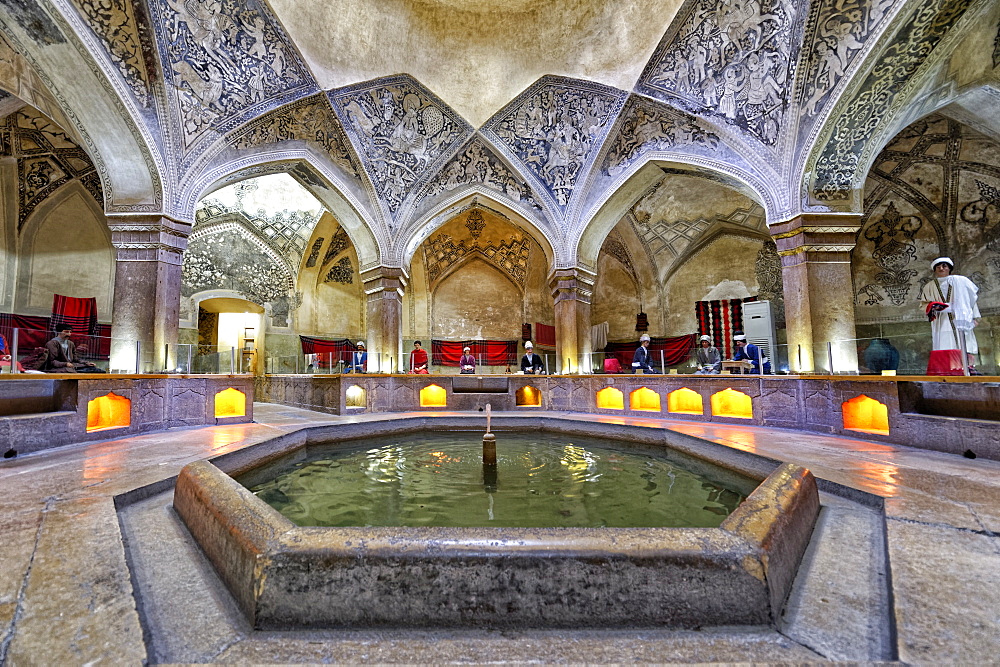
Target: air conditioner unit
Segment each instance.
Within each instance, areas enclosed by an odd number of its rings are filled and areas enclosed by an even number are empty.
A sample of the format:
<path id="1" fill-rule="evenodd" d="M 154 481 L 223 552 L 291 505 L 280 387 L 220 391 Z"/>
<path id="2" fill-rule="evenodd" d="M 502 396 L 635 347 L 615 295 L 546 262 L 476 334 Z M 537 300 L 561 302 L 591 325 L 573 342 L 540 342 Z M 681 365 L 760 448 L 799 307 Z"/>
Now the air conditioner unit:
<path id="1" fill-rule="evenodd" d="M 776 333 L 772 306 L 770 300 L 743 302 L 743 324 L 747 342 L 757 345 L 761 350 L 763 355 L 772 361 L 772 367 L 774 366 L 776 341 Z"/>

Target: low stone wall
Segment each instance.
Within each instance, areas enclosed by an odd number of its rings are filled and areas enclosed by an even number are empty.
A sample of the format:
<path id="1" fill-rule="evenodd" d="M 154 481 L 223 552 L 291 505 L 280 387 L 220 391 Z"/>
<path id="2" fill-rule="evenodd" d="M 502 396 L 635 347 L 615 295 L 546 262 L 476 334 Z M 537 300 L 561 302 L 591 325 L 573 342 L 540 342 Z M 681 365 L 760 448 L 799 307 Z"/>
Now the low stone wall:
<path id="1" fill-rule="evenodd" d="M 75 443 L 123 436 L 181 426 L 200 426 L 253 421 L 254 380 L 248 376 L 101 375 L 39 375 L 10 376 L 0 380 L 0 440 L 19 454 Z M 128 423 L 88 430 L 88 411 L 93 400 L 112 395 L 128 400 L 119 411 Z M 243 393 L 245 398 L 242 416 L 216 416 L 215 400 L 218 393 L 231 388 Z"/>
<path id="2" fill-rule="evenodd" d="M 567 411 L 605 415 L 652 416 L 711 423 L 746 424 L 842 435 L 959 454 L 969 451 L 980 457 L 1000 460 L 1000 425 L 995 421 L 919 413 L 921 402 L 914 398 L 914 391 L 933 397 L 935 407 L 942 404 L 941 397 L 954 394 L 959 402 L 969 395 L 982 396 L 987 409 L 995 396 L 991 388 L 953 380 L 931 381 L 913 378 L 871 379 L 861 376 L 784 376 L 598 375 L 546 376 L 504 375 L 464 376 L 457 375 L 364 375 L 268 376 L 257 379 L 257 400 L 285 404 L 329 413 L 478 410 L 489 404 L 497 411 Z M 845 424 L 844 404 L 865 395 L 884 406 L 888 424 L 888 434 L 875 429 L 857 429 Z M 749 397 L 750 413 L 744 417 L 725 416 L 713 409 L 712 398 L 728 389 Z M 686 389 L 701 398 L 700 414 L 670 411 L 671 393 Z M 421 405 L 421 391 L 432 385 L 442 388 L 443 404 Z M 609 388 L 621 393 L 620 408 L 611 408 L 599 400 L 599 393 Z M 353 386 L 356 406 L 351 408 L 348 394 Z M 537 399 L 538 406 L 523 405 L 527 399 Z M 659 404 L 659 408 L 649 406 L 654 393 Z M 646 388 L 646 400 L 636 392 Z"/>
<path id="3" fill-rule="evenodd" d="M 478 626 L 504 628 L 556 627 L 769 625 L 777 621 L 820 509 L 816 481 L 805 468 L 761 459 L 748 467 L 728 461 L 733 471 L 754 478 L 761 466 L 771 469 L 767 477 L 719 528 L 298 528 L 230 477 L 234 472 L 251 470 L 314 439 L 333 440 L 358 434 L 358 423 L 316 427 L 208 461 L 192 462 L 180 472 L 174 494 L 175 509 L 228 586 L 252 625 L 259 629 L 322 627 Z M 658 439 L 669 447 L 664 430 L 573 422 L 561 425 L 607 436 L 622 428 L 647 432 L 629 436 Z M 430 416 L 400 420 L 413 432 L 449 419 Z M 400 429 L 400 425 L 390 421 L 364 425 L 367 435 Z"/>

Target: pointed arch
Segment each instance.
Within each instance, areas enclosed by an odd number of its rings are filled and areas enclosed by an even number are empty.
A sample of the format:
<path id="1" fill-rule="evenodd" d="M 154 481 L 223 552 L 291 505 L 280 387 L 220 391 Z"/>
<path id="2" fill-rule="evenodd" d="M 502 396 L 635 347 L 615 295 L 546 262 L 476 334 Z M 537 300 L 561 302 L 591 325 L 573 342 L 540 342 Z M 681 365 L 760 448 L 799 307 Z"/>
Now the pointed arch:
<path id="1" fill-rule="evenodd" d="M 557 251 L 566 249 L 563 245 L 553 240 L 554 231 L 547 221 L 534 215 L 524 207 L 497 198 L 495 192 L 476 185 L 456 193 L 442 201 L 419 220 L 414 222 L 399 240 L 396 247 L 401 254 L 397 259 L 400 266 L 409 266 L 418 248 L 432 234 L 446 223 L 462 213 L 477 206 L 493 212 L 525 232 L 535 240 L 542 249 L 550 270 L 555 266 L 557 259 Z"/>
<path id="2" fill-rule="evenodd" d="M 913 9 L 894 18 L 897 30 L 881 49 L 872 51 L 856 70 L 854 80 L 821 123 L 814 127 L 807 141 L 795 174 L 805 198 L 804 205 L 844 212 L 860 212 L 865 178 L 877 156 L 893 137 L 909 124 L 952 102 L 959 94 L 993 81 L 991 53 L 978 45 L 994 37 L 996 21 L 985 18 L 989 12 L 995 12 L 996 3 L 963 1 L 943 4 L 931 0 L 906 4 Z"/>
<path id="3" fill-rule="evenodd" d="M 309 150 L 275 150 L 275 146 L 269 146 L 237 160 L 221 163 L 206 171 L 187 185 L 184 195 L 184 210 L 192 219 L 197 202 L 210 193 L 231 183 L 247 178 L 274 173 L 288 173 L 323 204 L 345 229 L 357 251 L 361 271 L 382 264 L 387 251 L 380 242 L 381 235 L 375 233 L 371 218 L 363 213 L 365 207 L 339 173 L 315 157 Z"/>
<path id="4" fill-rule="evenodd" d="M 45 15 L 51 22 L 43 33 L 27 32 L 16 22 L 0 23 L 0 59 L 17 61 L 13 67 L 6 69 L 7 79 L 0 82 L 0 87 L 37 108 L 68 132 L 94 163 L 100 178 L 105 201 L 101 203 L 105 211 L 127 213 L 160 212 L 168 198 L 166 194 L 165 166 L 149 129 L 140 117 L 132 100 L 120 91 L 88 50 L 78 33 L 56 11 Z"/>
<path id="5" fill-rule="evenodd" d="M 17 240 L 16 251 L 16 279 L 13 291 L 15 312 L 47 315 L 51 310 L 52 293 L 83 297 L 96 296 L 100 320 L 110 320 L 114 293 L 116 254 L 103 210 L 80 181 L 72 180 L 63 185 L 44 200 L 27 219 Z"/>
<path id="6" fill-rule="evenodd" d="M 673 169 L 680 172 L 713 177 L 763 206 L 768 221 L 775 220 L 783 204 L 779 196 L 756 176 L 736 167 L 693 156 L 664 153 L 649 153 L 622 173 L 595 203 L 573 242 L 573 259 L 576 264 L 592 269 L 596 266 L 597 258 L 604 241 L 610 231 L 645 192 L 663 177 L 665 169 Z"/>

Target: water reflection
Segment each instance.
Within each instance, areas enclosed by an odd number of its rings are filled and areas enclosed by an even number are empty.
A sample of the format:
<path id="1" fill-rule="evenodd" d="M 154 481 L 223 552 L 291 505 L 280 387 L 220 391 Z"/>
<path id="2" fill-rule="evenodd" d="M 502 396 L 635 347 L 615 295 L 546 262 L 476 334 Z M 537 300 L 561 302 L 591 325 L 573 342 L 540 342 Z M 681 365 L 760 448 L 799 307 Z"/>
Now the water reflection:
<path id="1" fill-rule="evenodd" d="M 251 490 L 298 525 L 335 526 L 512 526 L 532 527 L 645 526 L 718 526 L 743 497 L 659 457 L 615 447 L 610 442 L 576 437 L 568 443 L 564 437 L 501 433 L 498 438 L 498 465 L 483 465 L 478 434 L 445 434 L 410 435 L 377 447 L 365 444 L 346 452 L 343 448 L 320 447 L 305 460 L 276 462 L 266 475 L 257 470 L 246 477 Z"/>
<path id="2" fill-rule="evenodd" d="M 127 457 L 127 450 L 118 450 L 88 458 L 84 460 L 83 476 L 83 480 L 90 482 L 97 481 L 104 481 L 118 474 L 124 469 Z"/>

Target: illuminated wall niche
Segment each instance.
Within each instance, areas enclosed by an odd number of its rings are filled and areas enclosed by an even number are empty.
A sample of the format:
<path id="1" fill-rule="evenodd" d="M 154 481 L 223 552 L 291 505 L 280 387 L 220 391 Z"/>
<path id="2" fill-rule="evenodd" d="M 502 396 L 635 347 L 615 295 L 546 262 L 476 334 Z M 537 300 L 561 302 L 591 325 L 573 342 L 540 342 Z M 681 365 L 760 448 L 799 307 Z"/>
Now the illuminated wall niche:
<path id="1" fill-rule="evenodd" d="M 420 407 L 446 407 L 446 390 L 437 384 L 432 384 L 425 387 L 420 390 Z"/>
<path id="2" fill-rule="evenodd" d="M 635 390 L 630 393 L 630 409 L 638 411 L 653 411 L 657 412 L 661 411 L 661 402 L 660 395 L 656 392 L 646 387 L 642 387 Z"/>
<path id="3" fill-rule="evenodd" d="M 215 417 L 241 417 L 246 415 L 246 397 L 244 393 L 234 388 L 228 388 L 215 394 Z"/>
<path id="4" fill-rule="evenodd" d="M 607 409 L 624 410 L 624 397 L 623 392 L 613 387 L 606 387 L 596 393 L 597 407 Z"/>
<path id="5" fill-rule="evenodd" d="M 861 395 L 842 403 L 843 423 L 845 429 L 877 434 L 888 435 L 890 431 L 888 421 L 888 410 L 886 405 L 865 395 Z"/>
<path id="6" fill-rule="evenodd" d="M 673 413 L 681 414 L 702 415 L 704 411 L 703 398 L 699 393 L 685 387 L 674 391 L 668 394 L 668 412 Z"/>
<path id="7" fill-rule="evenodd" d="M 516 391 L 516 406 L 531 407 L 540 407 L 542 403 L 540 390 L 532 386 L 526 385 Z"/>
<path id="8" fill-rule="evenodd" d="M 108 429 L 128 427 L 130 423 L 131 400 L 111 392 L 107 395 L 98 397 L 88 402 L 86 432 Z"/>
<path id="9" fill-rule="evenodd" d="M 716 416 L 746 419 L 752 419 L 753 415 L 752 410 L 752 401 L 749 395 L 731 388 L 728 388 L 712 395 L 711 400 L 712 414 Z"/>
<path id="10" fill-rule="evenodd" d="M 352 385 L 346 389 L 346 408 L 366 408 L 366 393 L 364 389 L 357 385 Z"/>

